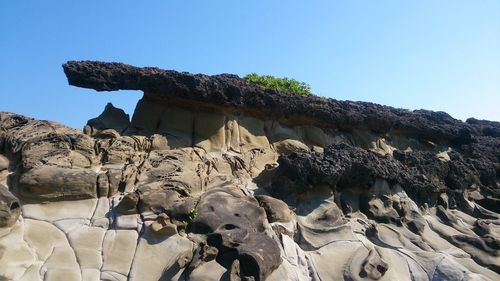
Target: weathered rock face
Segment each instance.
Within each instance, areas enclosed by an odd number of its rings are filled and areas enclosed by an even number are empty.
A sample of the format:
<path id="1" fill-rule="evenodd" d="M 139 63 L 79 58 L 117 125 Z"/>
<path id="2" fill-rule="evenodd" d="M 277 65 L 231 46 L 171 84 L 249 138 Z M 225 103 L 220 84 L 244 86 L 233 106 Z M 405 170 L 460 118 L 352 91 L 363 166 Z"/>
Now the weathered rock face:
<path id="1" fill-rule="evenodd" d="M 339 101 L 314 97 L 302 97 L 249 85 L 235 75 L 206 76 L 149 68 L 139 68 L 117 63 L 69 62 L 63 66 L 70 84 L 100 90 L 136 89 L 145 91 L 131 119 L 122 111 L 108 104 L 101 115 L 88 121 L 83 131 L 10 113 L 0 113 L 0 280 L 355 280 L 500 280 L 500 217 L 500 123 L 470 119 L 464 123 L 440 112 L 420 111 L 413 112 L 367 103 Z"/>
<path id="2" fill-rule="evenodd" d="M 110 103 L 108 103 L 105 108 L 102 114 L 96 118 L 90 119 L 84 129 L 85 134 L 92 136 L 106 135 L 107 134 L 111 136 L 117 136 L 125 130 L 130 124 L 129 117 L 123 110 L 116 108 Z"/>
<path id="3" fill-rule="evenodd" d="M 94 89 L 98 91 L 127 90 L 143 90 L 147 99 L 161 99 L 165 100 L 180 99 L 199 102 L 213 105 L 230 107 L 259 112 L 264 118 L 275 119 L 291 119 L 296 122 L 302 120 L 309 125 L 317 122 L 322 125 L 351 130 L 358 127 L 380 133 L 395 132 L 424 140 L 458 143 L 470 142 L 472 127 L 468 124 L 459 121 L 442 112 L 435 112 L 422 110 L 411 112 L 404 110 L 370 103 L 343 101 L 339 101 L 312 96 L 304 97 L 289 93 L 278 92 L 272 89 L 263 89 L 258 86 L 246 84 L 239 76 L 226 74 L 211 76 L 196 74 L 182 73 L 149 67 L 140 68 L 118 63 L 108 63 L 89 61 L 78 62 L 70 61 L 63 66 L 70 85 Z"/>
<path id="4" fill-rule="evenodd" d="M 15 224 L 21 212 L 19 200 L 11 193 L 8 190 L 4 185 L 0 185 L 0 227 L 10 227 Z"/>

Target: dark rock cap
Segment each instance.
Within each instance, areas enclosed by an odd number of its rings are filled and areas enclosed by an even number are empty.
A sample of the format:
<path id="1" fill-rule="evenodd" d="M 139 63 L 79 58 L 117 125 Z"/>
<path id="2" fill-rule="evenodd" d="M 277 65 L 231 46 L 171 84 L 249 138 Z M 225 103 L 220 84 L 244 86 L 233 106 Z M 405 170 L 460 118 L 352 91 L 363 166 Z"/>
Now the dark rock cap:
<path id="1" fill-rule="evenodd" d="M 482 132 L 472 124 L 468 124 L 454 118 L 443 112 L 436 112 L 425 110 L 418 110 L 412 111 L 366 102 L 343 101 L 315 96 L 302 96 L 246 83 L 245 80 L 235 75 L 223 74 L 210 76 L 170 70 L 164 70 L 154 67 L 137 67 L 125 64 L 112 62 L 84 61 L 69 61 L 62 66 L 70 85 L 93 89 L 97 91 L 136 90 L 142 90 L 151 98 L 169 100 L 175 99 L 246 110 L 259 113 L 269 118 L 305 120 L 308 124 L 345 130 L 351 130 L 355 128 L 367 128 L 376 133 L 383 134 L 393 130 L 404 135 L 434 142 L 457 144 L 471 143 L 471 132 Z"/>

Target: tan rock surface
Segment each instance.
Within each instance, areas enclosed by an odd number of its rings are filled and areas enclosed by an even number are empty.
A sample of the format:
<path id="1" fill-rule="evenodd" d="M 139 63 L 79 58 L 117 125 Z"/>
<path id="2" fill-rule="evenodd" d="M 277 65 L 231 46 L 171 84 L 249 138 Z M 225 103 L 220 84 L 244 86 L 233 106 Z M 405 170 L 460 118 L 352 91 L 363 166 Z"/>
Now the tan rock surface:
<path id="1" fill-rule="evenodd" d="M 151 75 L 151 69 L 137 69 L 122 65 L 90 64 L 90 68 L 79 68 L 72 64 L 65 66 L 71 81 L 100 89 L 112 86 L 143 89 L 146 93 L 138 105 L 130 122 L 123 111 L 108 105 L 100 116 L 90 120 L 82 132 L 54 122 L 36 120 L 11 113 L 0 112 L 0 182 L 6 186 L 0 186 L 0 280 L 195 280 L 270 280 L 274 281 L 379 280 L 500 280 L 500 232 L 498 164 L 499 138 L 495 123 L 463 123 L 442 113 L 423 111 L 413 113 L 366 103 L 344 102 L 315 98 L 301 98 L 244 84 L 237 77 L 224 75 L 214 77 L 156 70 L 152 86 L 133 84 Z M 96 71 L 92 81 L 71 79 L 88 70 Z M 138 80 L 130 82 L 120 75 L 127 72 Z"/>

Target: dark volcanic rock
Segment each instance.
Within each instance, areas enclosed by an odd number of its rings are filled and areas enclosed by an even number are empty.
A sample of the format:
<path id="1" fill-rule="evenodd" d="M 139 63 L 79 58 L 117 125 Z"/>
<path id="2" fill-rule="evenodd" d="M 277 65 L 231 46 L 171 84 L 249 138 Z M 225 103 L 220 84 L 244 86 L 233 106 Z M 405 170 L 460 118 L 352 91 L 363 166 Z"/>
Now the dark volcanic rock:
<path id="1" fill-rule="evenodd" d="M 472 164 L 479 173 L 481 182 L 488 187 L 494 187 L 500 179 L 500 137 L 480 136 L 475 136 L 472 143 L 460 146 L 459 152 L 466 158 L 468 162 Z M 499 196 L 499 188 L 492 188 L 490 191 Z"/>
<path id="2" fill-rule="evenodd" d="M 364 102 L 340 101 L 313 96 L 304 97 L 291 93 L 282 92 L 272 89 L 265 89 L 256 85 L 250 85 L 236 75 L 223 74 L 211 76 L 166 70 L 152 67 L 141 68 L 119 63 L 111 63 L 92 61 L 68 61 L 63 67 L 70 84 L 76 86 L 94 89 L 98 91 L 131 90 L 143 90 L 150 98 L 163 99 L 176 99 L 193 101 L 220 106 L 234 107 L 259 112 L 267 117 L 284 118 L 309 119 L 308 123 L 316 123 L 325 127 L 334 127 L 344 130 L 351 130 L 355 128 L 368 128 L 377 133 L 386 133 L 390 131 L 396 131 L 409 136 L 434 142 L 467 143 L 471 141 L 471 127 L 467 124 L 455 119 L 443 112 L 435 112 L 423 110 L 410 111 Z"/>
<path id="3" fill-rule="evenodd" d="M 359 210 L 369 218 L 379 223 L 405 226 L 414 233 L 422 234 L 427 224 L 423 216 L 412 206 L 409 199 L 404 199 L 396 186 L 401 187 L 412 200 L 421 206 L 436 206 L 436 215 L 440 222 L 458 231 L 451 232 L 435 226 L 439 235 L 455 246 L 464 250 L 478 263 L 498 272 L 498 262 L 491 257 L 498 255 L 498 237 L 488 235 L 492 232 L 486 222 L 476 221 L 474 231 L 464 226 L 463 219 L 455 215 L 457 210 L 478 218 L 498 219 L 500 199 L 498 195 L 498 178 L 491 169 L 498 163 L 485 158 L 467 158 L 455 150 L 448 152 L 449 160 L 440 159 L 431 151 L 395 151 L 393 156 L 383 156 L 357 147 L 341 144 L 325 147 L 324 153 L 310 152 L 299 152 L 280 156 L 278 170 L 269 191 L 275 196 L 286 199 L 295 204 L 290 198 L 300 198 L 305 194 L 317 192 L 324 186 L 328 187 L 338 196 L 337 200 L 346 214 Z M 379 232 L 379 226 L 368 231 L 375 236 L 368 235 L 369 239 L 380 241 L 384 239 Z M 355 210 L 351 206 L 352 200 L 348 201 L 353 194 L 360 197 Z M 321 230 L 322 218 L 311 222 L 311 225 Z M 389 183 L 386 187 L 380 184 L 380 180 Z M 420 242 L 414 241 L 425 248 L 429 247 Z"/>
<path id="4" fill-rule="evenodd" d="M 280 174 L 285 176 L 293 182 L 293 191 L 300 193 L 320 184 L 325 184 L 336 190 L 355 188 L 368 189 L 374 185 L 377 179 L 387 180 L 391 184 L 400 184 L 416 201 L 427 202 L 430 194 L 449 191 L 452 195 L 456 191 L 463 195 L 466 190 L 483 189 L 483 196 L 491 196 L 498 198 L 497 176 L 493 168 L 499 163 L 484 160 L 464 158 L 460 153 L 453 151 L 449 153 L 450 161 L 440 160 L 434 153 L 427 151 L 395 151 L 393 156 L 381 156 L 363 149 L 343 144 L 326 147 L 324 153 L 308 152 L 299 152 L 280 156 L 279 163 Z M 280 182 L 275 187 L 277 192 L 289 193 Z"/>
<path id="5" fill-rule="evenodd" d="M 474 118 L 470 118 L 465 121 L 474 128 L 478 134 L 482 134 L 486 136 L 496 137 L 500 137 L 500 122 L 485 120 L 479 120 Z"/>
<path id="6" fill-rule="evenodd" d="M 325 148 L 324 153 L 311 152 L 301 153 L 299 152 L 280 156 L 279 161 L 278 159 L 280 174 L 290 179 L 293 183 L 294 192 L 301 193 L 313 188 L 318 185 L 325 184 L 334 190 L 351 189 L 356 189 L 367 190 L 373 186 L 377 179 L 383 179 L 393 184 L 398 183 L 408 186 L 408 192 L 415 194 L 420 194 L 421 198 L 425 198 L 425 195 L 432 191 L 431 184 L 428 180 L 416 178 L 407 168 L 398 161 L 393 158 L 388 156 L 384 157 L 360 148 L 351 146 L 344 144 L 337 144 Z M 279 183 L 274 186 L 276 192 L 282 192 L 283 185 Z M 284 191 L 286 194 L 290 191 Z"/>
<path id="7" fill-rule="evenodd" d="M 251 85 L 235 75 L 199 75 L 119 64 L 88 62 L 67 62 L 64 66 L 70 84 L 102 90 L 136 89 L 146 92 L 138 104 L 131 121 L 123 111 L 108 104 L 100 116 L 90 120 L 83 130 L 72 129 L 54 122 L 38 120 L 11 113 L 0 112 L 0 280 L 127 280 L 134 281 L 179 280 L 265 280 L 269 281 L 340 280 L 500 280 L 500 140 L 498 123 L 471 119 L 464 123 L 442 112 L 419 110 L 412 112 L 369 103 L 341 101 L 316 97 L 304 97 Z"/>

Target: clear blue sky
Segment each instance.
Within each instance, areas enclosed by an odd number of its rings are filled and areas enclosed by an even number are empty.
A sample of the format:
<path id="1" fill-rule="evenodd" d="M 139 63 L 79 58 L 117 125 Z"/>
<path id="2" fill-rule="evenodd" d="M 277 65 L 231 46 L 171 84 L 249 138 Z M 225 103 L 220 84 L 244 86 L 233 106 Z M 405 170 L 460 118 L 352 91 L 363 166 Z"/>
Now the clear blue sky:
<path id="1" fill-rule="evenodd" d="M 473 116 L 484 119 L 500 120 L 500 1 L 421 0 L 417 1 L 277 1 L 164 1 L 37 1 L 0 1 L 0 111 L 10 111 L 42 119 L 55 120 L 80 129 L 87 120 L 98 115 L 109 100 L 131 114 L 142 93 L 136 92 L 97 93 L 92 90 L 69 87 L 60 65 L 68 60 L 91 60 L 118 61 L 140 66 L 151 66 L 207 74 L 230 73 L 244 75 L 250 72 L 291 77 L 310 83 L 315 94 L 340 99 L 369 101 L 409 109 L 421 108 L 446 111 L 456 118 L 463 119 Z"/>

